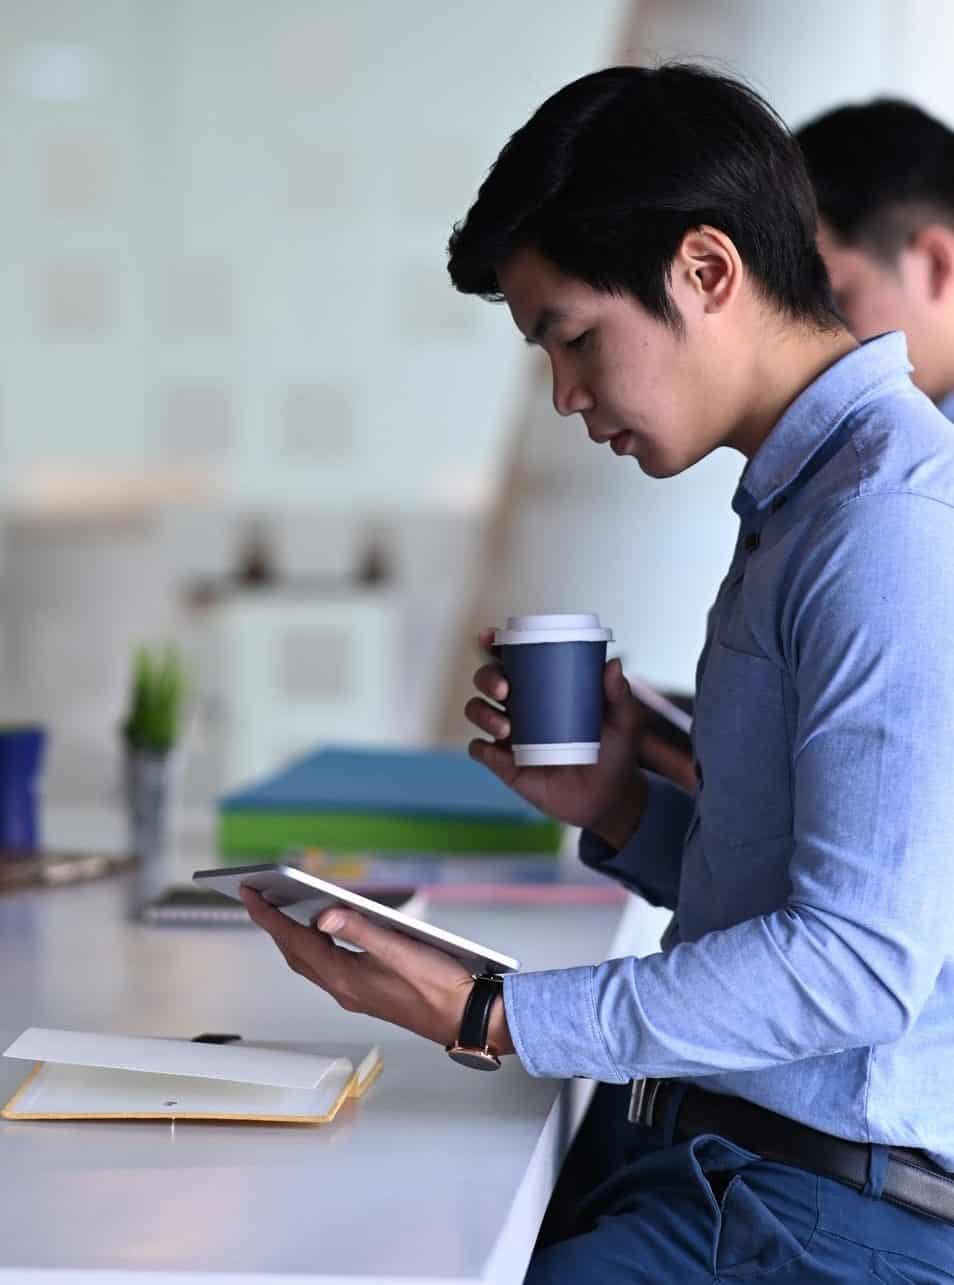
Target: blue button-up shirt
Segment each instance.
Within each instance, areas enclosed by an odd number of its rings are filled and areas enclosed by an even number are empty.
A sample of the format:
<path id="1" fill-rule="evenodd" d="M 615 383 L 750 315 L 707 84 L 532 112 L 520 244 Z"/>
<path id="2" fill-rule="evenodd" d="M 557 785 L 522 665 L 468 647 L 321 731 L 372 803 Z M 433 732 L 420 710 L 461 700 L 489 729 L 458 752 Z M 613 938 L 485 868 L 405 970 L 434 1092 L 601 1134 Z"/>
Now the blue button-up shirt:
<path id="1" fill-rule="evenodd" d="M 641 1076 L 684 1077 L 849 1139 L 921 1147 L 954 1170 L 954 435 L 941 412 L 911 384 L 903 335 L 895 333 L 870 341 L 838 361 L 798 396 L 748 463 L 732 504 L 741 521 L 735 553 L 712 608 L 697 676 L 694 746 L 702 780 L 696 798 L 650 775 L 649 802 L 637 834 L 618 854 L 590 834 L 582 839 L 582 858 L 675 913 L 660 953 L 593 966 L 506 977 L 504 1005 L 522 1064 L 534 1075 L 585 1075 L 614 1083 Z"/>

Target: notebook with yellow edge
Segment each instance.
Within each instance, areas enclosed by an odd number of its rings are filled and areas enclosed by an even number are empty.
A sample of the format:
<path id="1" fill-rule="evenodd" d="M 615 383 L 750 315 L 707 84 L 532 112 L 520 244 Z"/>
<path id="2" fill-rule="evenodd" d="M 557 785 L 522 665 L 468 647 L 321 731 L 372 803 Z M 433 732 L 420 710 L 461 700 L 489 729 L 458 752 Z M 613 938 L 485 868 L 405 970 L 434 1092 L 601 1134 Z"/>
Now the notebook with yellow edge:
<path id="1" fill-rule="evenodd" d="M 0 1113 L 5 1120 L 108 1119 L 210 1120 L 314 1125 L 332 1121 L 345 1100 L 362 1097 L 383 1068 L 378 1049 L 334 1049 L 312 1044 L 237 1041 L 220 1045 L 180 1039 L 105 1034 L 30 1027 L 3 1054 L 37 1063 Z"/>

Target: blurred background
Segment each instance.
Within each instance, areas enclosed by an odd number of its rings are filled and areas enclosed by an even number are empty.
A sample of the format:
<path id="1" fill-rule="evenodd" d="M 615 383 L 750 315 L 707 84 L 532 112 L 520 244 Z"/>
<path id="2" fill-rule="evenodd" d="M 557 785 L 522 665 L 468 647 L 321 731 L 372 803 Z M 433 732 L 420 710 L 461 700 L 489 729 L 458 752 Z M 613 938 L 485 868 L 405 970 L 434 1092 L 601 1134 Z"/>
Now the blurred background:
<path id="1" fill-rule="evenodd" d="M 487 0 L 471 5 L 422 0 L 5 0 L 0 38 L 0 337 L 0 721 L 42 723 L 50 733 L 43 791 L 49 837 L 63 845 L 106 834 L 118 800 L 118 735 L 135 644 L 177 641 L 193 673 L 194 697 L 180 774 L 183 809 L 201 828 L 217 795 L 324 741 L 462 746 L 477 627 L 520 611 L 595 610 L 613 627 L 628 669 L 664 687 L 690 689 L 704 618 L 735 538 L 730 499 L 743 461 L 722 451 L 683 477 L 660 484 L 587 441 L 581 423 L 560 420 L 551 408 L 545 358 L 525 350 L 504 309 L 455 295 L 445 274 L 445 243 L 505 140 L 554 89 L 589 70 L 615 63 L 701 58 L 751 81 L 794 127 L 824 108 L 884 92 L 902 94 L 951 121 L 954 4 L 917 0 L 585 0 Z"/>

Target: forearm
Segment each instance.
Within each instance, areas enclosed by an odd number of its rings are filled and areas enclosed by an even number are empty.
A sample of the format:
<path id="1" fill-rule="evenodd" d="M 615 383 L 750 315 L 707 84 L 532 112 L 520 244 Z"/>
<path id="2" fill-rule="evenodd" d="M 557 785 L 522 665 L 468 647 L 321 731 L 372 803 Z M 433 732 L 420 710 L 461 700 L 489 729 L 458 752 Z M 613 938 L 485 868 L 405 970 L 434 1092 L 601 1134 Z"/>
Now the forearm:
<path id="1" fill-rule="evenodd" d="M 625 847 L 635 835 L 641 824 L 649 803 L 649 785 L 645 774 L 638 770 L 633 773 L 632 784 L 624 796 L 594 820 L 588 829 L 603 842 L 618 851 Z"/>
<path id="2" fill-rule="evenodd" d="M 494 1002 L 489 1023 L 487 1039 L 489 1047 L 500 1056 L 515 1053 L 515 1048 L 509 1028 L 504 1000 L 501 995 Z"/>
<path id="3" fill-rule="evenodd" d="M 670 782 L 651 773 L 640 774 L 646 785 L 628 804 L 623 802 L 615 814 L 597 824 L 600 828 L 582 832 L 580 844 L 580 857 L 584 864 L 619 881 L 652 904 L 674 909 L 678 898 L 683 842 L 692 817 L 694 804 L 692 796 Z"/>
<path id="4" fill-rule="evenodd" d="M 900 1038 L 930 991 L 935 961 L 930 956 L 906 952 L 883 930 L 837 923 L 835 918 L 791 907 L 678 946 L 667 954 L 612 960 L 597 966 L 507 977 L 505 991 L 510 1036 L 526 1068 L 534 1075 L 583 1075 L 616 1083 L 637 1076 L 690 1076 L 725 1071 L 750 1070 Z"/>

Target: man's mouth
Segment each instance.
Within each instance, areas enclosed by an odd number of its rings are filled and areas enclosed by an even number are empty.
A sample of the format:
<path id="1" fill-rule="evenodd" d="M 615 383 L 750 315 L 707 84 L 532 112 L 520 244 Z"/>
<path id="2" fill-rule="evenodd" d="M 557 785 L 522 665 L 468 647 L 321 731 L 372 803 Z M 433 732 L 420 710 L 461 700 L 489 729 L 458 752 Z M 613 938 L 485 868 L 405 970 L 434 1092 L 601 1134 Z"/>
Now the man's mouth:
<path id="1" fill-rule="evenodd" d="M 629 430 L 622 430 L 608 439 L 611 450 L 618 455 L 626 454 L 631 450 L 635 443 L 635 434 Z"/>
<path id="2" fill-rule="evenodd" d="M 597 430 L 587 426 L 588 435 L 594 444 L 603 445 L 609 445 L 615 454 L 620 455 L 630 453 L 636 443 L 636 434 L 630 429 L 616 429 L 611 431 Z"/>

